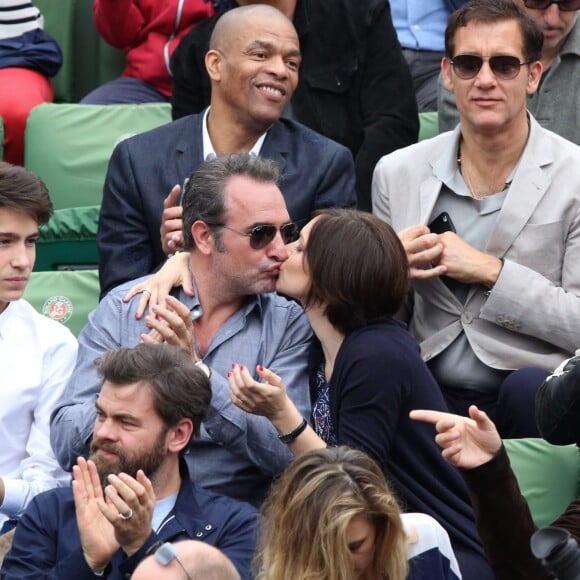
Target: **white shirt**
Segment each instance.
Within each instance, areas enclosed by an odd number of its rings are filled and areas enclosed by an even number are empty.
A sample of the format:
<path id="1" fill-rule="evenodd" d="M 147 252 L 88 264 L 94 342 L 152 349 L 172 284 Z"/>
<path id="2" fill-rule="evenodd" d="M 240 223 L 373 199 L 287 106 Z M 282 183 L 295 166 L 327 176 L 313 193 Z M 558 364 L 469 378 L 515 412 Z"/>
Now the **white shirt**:
<path id="1" fill-rule="evenodd" d="M 21 515 L 30 500 L 39 493 L 55 487 L 67 484 L 70 480 L 70 474 L 61 469 L 50 446 L 49 437 L 49 427 L 50 415 L 60 402 L 63 392 L 76 361 L 77 341 L 70 331 L 59 323 L 41 315 L 24 298 L 9 304 L 5 311 L 0 314 L 0 442 L 0 474 L 5 484 L 5 497 L 0 509 L 0 526 L 9 517 L 17 517 Z"/>
<path id="2" fill-rule="evenodd" d="M 211 107 L 207 107 L 203 114 L 202 127 L 203 160 L 207 160 L 217 156 L 210 138 L 207 126 L 207 118 Z M 260 154 L 261 149 L 267 134 L 265 131 L 257 140 L 250 151 L 250 153 L 256 156 Z"/>

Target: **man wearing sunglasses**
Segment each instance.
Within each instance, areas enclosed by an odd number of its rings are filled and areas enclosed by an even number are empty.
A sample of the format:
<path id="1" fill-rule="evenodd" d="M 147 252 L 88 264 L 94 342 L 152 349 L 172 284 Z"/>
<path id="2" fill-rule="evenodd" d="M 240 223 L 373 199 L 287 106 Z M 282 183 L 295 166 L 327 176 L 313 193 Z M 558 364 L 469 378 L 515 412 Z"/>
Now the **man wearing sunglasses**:
<path id="1" fill-rule="evenodd" d="M 209 156 L 248 150 L 274 160 L 280 165 L 282 190 L 292 221 L 303 225 L 313 210 L 331 206 L 347 207 L 356 205 L 354 164 L 350 150 L 294 121 L 280 118 L 296 89 L 301 58 L 298 36 L 291 21 L 274 7 L 260 4 L 236 8 L 227 12 L 216 25 L 205 61 L 212 87 L 210 107 L 199 114 L 188 116 L 120 143 L 112 154 L 105 183 L 97 237 L 101 291 L 102 295 L 118 284 L 152 272 L 181 245 L 165 246 L 167 238 L 175 234 L 181 239 L 181 207 L 179 203 L 179 190 L 188 176 Z"/>
<path id="2" fill-rule="evenodd" d="M 442 63 L 442 74 L 448 88 L 454 92 L 461 120 L 456 129 L 383 158 L 376 167 L 373 183 L 374 212 L 395 227 L 405 245 L 414 282 L 414 303 L 409 328 L 421 344 L 422 354 L 443 391 L 451 412 L 466 416 L 469 403 L 475 403 L 492 417 L 504 437 L 538 436 L 534 418 L 534 394 L 548 372 L 578 348 L 580 311 L 580 199 L 580 147 L 542 128 L 526 109 L 526 98 L 536 90 L 543 72 L 540 57 L 543 36 L 530 17 L 510 0 L 472 0 L 451 16 L 446 33 L 446 55 Z"/>
<path id="3" fill-rule="evenodd" d="M 540 59 L 543 69 L 542 78 L 537 90 L 527 97 L 527 107 L 530 112 L 542 126 L 580 145 L 580 100 L 577 95 L 580 85 L 580 23 L 577 18 L 577 12 L 580 8 L 580 0 L 514 0 L 534 21 L 543 32 L 544 40 Z M 451 130 L 458 124 L 459 118 L 453 93 L 445 88 L 442 77 L 439 80 L 439 100 L 438 104 L 440 132 Z"/>
<path id="4" fill-rule="evenodd" d="M 267 419 L 247 414 L 231 403 L 227 376 L 234 360 L 256 373 L 257 364 L 267 365 L 283 377 L 291 398 L 305 417 L 310 411 L 307 371 L 311 329 L 300 306 L 274 293 L 280 266 L 288 257 L 286 244 L 295 240 L 297 228 L 291 221 L 278 184 L 278 170 L 275 162 L 245 153 L 217 157 L 202 164 L 188 181 L 183 198 L 184 248 L 190 251 L 173 257 L 169 262 L 188 266 L 194 280 L 194 293 L 179 287 L 146 317 L 141 317 L 140 295 L 126 302 L 122 299 L 135 282 L 123 285 L 108 294 L 93 313 L 79 337 L 79 353 L 74 371 L 63 396 L 63 404 L 52 416 L 51 441 L 59 462 L 69 470 L 79 456 L 87 453 L 95 418 L 94 399 L 100 387 L 99 378 L 93 360 L 107 351 L 122 346 L 133 346 L 141 342 L 165 342 L 185 348 L 200 367 L 211 373 L 212 400 L 199 437 L 186 457 L 193 480 L 214 491 L 256 504 L 260 503 L 272 479 L 291 460 L 291 454 Z M 138 280 L 148 298 L 154 290 L 149 276 Z"/>

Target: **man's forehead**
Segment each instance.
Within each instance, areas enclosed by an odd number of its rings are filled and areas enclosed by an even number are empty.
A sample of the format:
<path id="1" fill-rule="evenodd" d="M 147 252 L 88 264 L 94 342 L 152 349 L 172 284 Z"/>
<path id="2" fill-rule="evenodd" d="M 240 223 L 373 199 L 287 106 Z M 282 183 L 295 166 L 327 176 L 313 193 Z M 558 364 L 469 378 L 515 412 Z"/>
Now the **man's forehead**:
<path id="1" fill-rule="evenodd" d="M 299 45 L 298 36 L 293 24 L 282 15 L 250 14 L 241 19 L 234 36 L 244 43 L 250 43 L 257 40 L 265 42 L 288 43 Z"/>
<path id="2" fill-rule="evenodd" d="M 98 397 L 97 402 L 100 407 L 107 407 L 114 408 L 115 412 L 125 412 L 133 415 L 135 411 L 145 411 L 154 409 L 154 401 L 149 386 L 142 381 L 123 385 L 118 385 L 105 380 Z"/>
<path id="3" fill-rule="evenodd" d="M 493 54 L 517 54 L 522 52 L 523 48 L 523 38 L 519 24 L 516 20 L 503 20 L 496 22 L 489 22 L 471 21 L 465 26 L 458 27 L 455 33 L 454 43 L 455 49 L 455 54 L 464 53 L 475 53 L 489 56 Z"/>
<path id="4" fill-rule="evenodd" d="M 225 202 L 226 212 L 232 216 L 239 212 L 247 212 L 257 216 L 265 212 L 272 212 L 286 216 L 282 221 L 287 221 L 288 215 L 286 205 L 280 189 L 274 182 L 256 180 L 250 177 L 238 175 L 230 177 L 226 183 L 225 190 Z"/>
<path id="5" fill-rule="evenodd" d="M 0 207 L 0 233 L 3 235 L 9 235 L 13 237 L 16 237 L 37 235 L 39 230 L 38 224 L 34 218 L 26 213 L 7 207 Z"/>

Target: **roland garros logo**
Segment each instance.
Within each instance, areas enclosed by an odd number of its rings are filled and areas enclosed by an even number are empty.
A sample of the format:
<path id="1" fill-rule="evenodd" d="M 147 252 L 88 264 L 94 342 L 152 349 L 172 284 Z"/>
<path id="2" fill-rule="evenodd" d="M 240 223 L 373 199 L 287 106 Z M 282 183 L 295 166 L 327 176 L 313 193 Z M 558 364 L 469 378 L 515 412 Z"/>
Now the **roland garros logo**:
<path id="1" fill-rule="evenodd" d="M 42 314 L 47 316 L 54 320 L 64 324 L 69 320 L 73 312 L 73 306 L 70 300 L 64 296 L 51 296 L 43 303 Z"/>

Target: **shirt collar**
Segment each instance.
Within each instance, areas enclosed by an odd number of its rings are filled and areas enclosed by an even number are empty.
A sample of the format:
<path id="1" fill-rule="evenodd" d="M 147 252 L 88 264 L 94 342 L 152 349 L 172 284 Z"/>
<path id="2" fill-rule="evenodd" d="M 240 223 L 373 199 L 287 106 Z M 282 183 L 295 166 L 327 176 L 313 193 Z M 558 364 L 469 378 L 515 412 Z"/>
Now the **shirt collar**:
<path id="1" fill-rule="evenodd" d="M 207 160 L 216 157 L 217 155 L 211 142 L 207 126 L 207 118 L 209 113 L 210 107 L 207 107 L 203 114 L 202 127 L 203 160 Z M 261 135 L 255 143 L 250 151 L 250 153 L 256 156 L 260 154 L 261 149 L 267 134 L 267 131 Z"/>
<path id="2" fill-rule="evenodd" d="M 197 285 L 193 276 L 193 280 L 194 296 L 189 296 L 184 292 L 182 287 L 179 287 L 177 297 L 183 304 L 187 306 L 192 313 L 192 320 L 195 320 L 203 315 L 203 310 L 199 299 Z M 261 320 L 263 313 L 263 295 L 248 295 L 238 312 L 241 311 L 244 317 L 249 316 L 255 309 Z"/>

